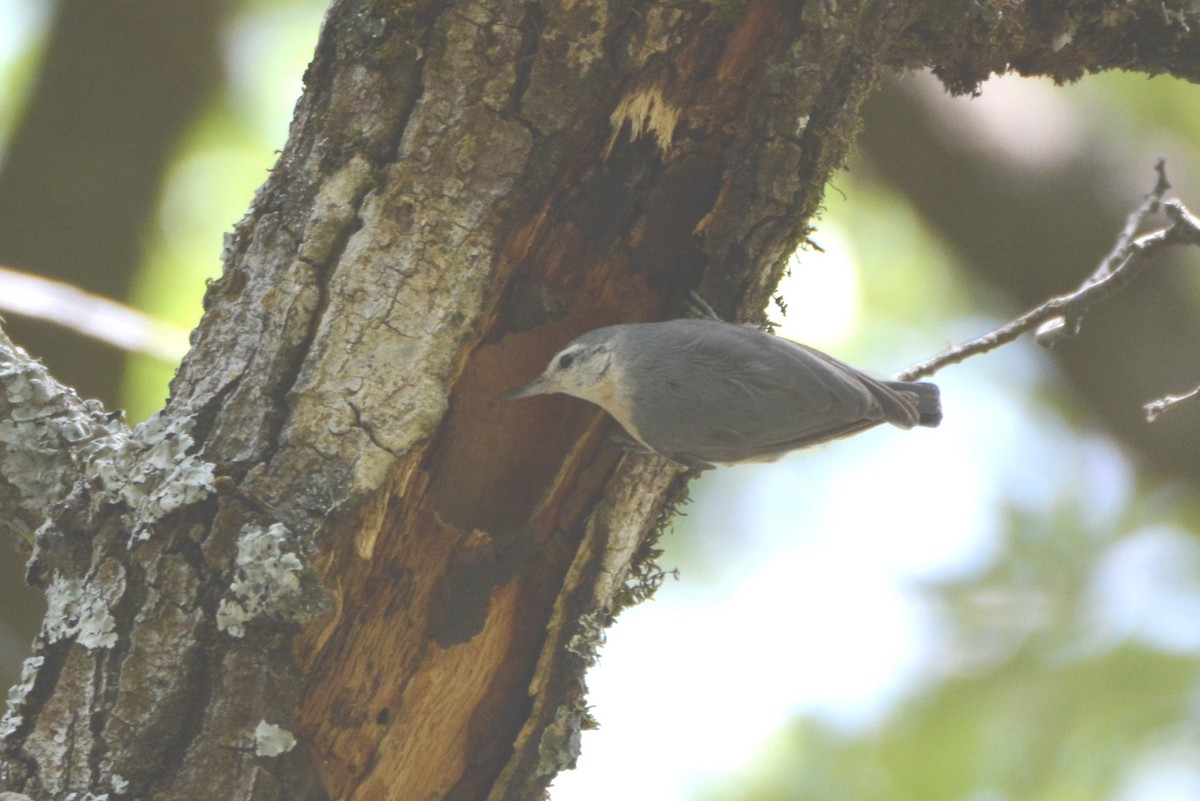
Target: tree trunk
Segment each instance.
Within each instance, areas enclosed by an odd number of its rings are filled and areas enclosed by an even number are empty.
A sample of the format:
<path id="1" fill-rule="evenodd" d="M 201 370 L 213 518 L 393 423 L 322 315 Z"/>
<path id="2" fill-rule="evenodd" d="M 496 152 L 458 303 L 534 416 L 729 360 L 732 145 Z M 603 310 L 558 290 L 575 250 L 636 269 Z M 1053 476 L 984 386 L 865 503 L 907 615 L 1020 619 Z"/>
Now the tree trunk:
<path id="1" fill-rule="evenodd" d="M 932 64 L 959 91 L 1009 62 L 1064 77 L 1152 53 L 1155 70 L 1174 52 L 1185 73 L 1199 22 L 1164 24 L 1161 3 L 1128 4 L 1122 21 L 1052 4 L 799 3 L 787 0 L 693 3 L 339 0 L 329 13 L 284 154 L 226 247 L 224 276 L 209 288 L 202 321 L 163 415 L 132 433 L 94 407 L 79 403 L 15 352 L 4 358 L 3 500 L 27 527 L 39 526 L 28 575 L 50 596 L 51 611 L 4 723 L 3 785 L 42 800 L 86 792 L 141 799 L 537 799 L 559 769 L 572 765 L 586 718 L 583 675 L 614 613 L 655 586 L 652 539 L 686 489 L 679 468 L 656 456 L 625 452 L 610 440 L 616 426 L 592 406 L 558 396 L 502 405 L 496 395 L 534 376 L 567 339 L 601 324 L 671 317 L 694 288 L 729 318 L 754 317 L 763 306 L 858 127 L 858 107 L 884 67 Z M 1055 46 L 1057 29 L 1071 30 L 1071 47 Z"/>

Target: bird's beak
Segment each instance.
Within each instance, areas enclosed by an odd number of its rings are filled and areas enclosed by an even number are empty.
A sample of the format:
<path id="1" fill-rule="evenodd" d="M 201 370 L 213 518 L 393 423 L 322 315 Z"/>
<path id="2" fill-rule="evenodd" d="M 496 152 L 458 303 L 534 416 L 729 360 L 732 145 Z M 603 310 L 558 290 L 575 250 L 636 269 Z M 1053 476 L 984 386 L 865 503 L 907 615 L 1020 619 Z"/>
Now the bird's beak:
<path id="1" fill-rule="evenodd" d="M 505 401 L 509 401 L 541 394 L 554 391 L 548 385 L 544 377 L 540 377 L 527 384 L 507 392 L 500 396 L 500 400 Z"/>

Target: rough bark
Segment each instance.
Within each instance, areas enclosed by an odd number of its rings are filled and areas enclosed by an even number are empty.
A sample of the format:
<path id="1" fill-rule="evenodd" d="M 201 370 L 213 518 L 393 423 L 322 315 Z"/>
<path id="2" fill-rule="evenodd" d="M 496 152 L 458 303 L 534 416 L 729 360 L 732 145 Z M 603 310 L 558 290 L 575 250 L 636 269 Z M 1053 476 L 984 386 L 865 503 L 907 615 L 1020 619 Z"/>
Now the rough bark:
<path id="1" fill-rule="evenodd" d="M 853 136 L 861 102 L 886 64 L 941 64 L 960 86 L 978 72 L 978 25 L 986 25 L 990 58 L 1036 52 L 1041 70 L 1068 69 L 1101 22 L 1076 22 L 1071 46 L 1053 47 L 1056 20 L 1077 17 L 1094 4 L 1005 4 L 981 22 L 978 3 L 691 3 L 458 1 L 391 3 L 343 0 L 331 8 L 285 152 L 227 245 L 225 273 L 206 295 L 206 312 L 162 417 L 131 433 L 64 393 L 29 390 L 32 368 L 12 355 L 8 401 L 23 417 L 5 441 L 38 441 L 56 479 L 34 486 L 6 478 L 25 514 L 50 513 L 38 534 L 29 573 L 55 600 L 24 689 L 15 696 L 0 764 L 6 786 L 40 799 L 92 791 L 136 798 L 536 799 L 557 771 L 572 764 L 585 721 L 583 674 L 614 611 L 654 583 L 647 543 L 683 490 L 678 468 L 657 457 L 624 452 L 610 440 L 614 425 L 588 405 L 554 397 L 503 406 L 495 396 L 530 377 L 571 336 L 601 324 L 670 316 L 688 290 L 697 289 L 730 318 L 761 309 Z M 1125 5 L 1159 24 L 1162 4 Z M 84 442 L 82 455 L 66 457 L 66 442 Z"/>

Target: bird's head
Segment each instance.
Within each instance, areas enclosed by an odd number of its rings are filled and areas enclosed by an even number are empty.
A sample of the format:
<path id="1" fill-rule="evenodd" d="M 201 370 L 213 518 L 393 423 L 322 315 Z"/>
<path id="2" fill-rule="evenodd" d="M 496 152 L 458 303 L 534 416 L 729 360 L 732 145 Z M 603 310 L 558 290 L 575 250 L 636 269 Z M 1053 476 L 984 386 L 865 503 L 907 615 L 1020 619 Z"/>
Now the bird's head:
<path id="1" fill-rule="evenodd" d="M 501 395 L 502 400 L 510 400 L 542 394 L 563 393 L 604 405 L 605 401 L 612 397 L 615 374 L 612 369 L 612 340 L 594 336 L 599 331 L 593 331 L 573 341 L 554 356 L 541 376 L 530 383 Z"/>

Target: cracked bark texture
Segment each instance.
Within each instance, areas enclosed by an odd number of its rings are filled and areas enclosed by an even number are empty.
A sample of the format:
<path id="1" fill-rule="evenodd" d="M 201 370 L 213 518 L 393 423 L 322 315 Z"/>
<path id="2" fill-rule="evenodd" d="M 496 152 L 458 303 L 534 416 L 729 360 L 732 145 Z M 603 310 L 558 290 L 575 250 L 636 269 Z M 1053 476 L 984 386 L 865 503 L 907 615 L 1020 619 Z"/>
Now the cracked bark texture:
<path id="1" fill-rule="evenodd" d="M 614 611 L 653 576 L 645 545 L 683 490 L 679 469 L 657 457 L 621 452 L 612 423 L 589 405 L 556 396 L 500 405 L 495 396 L 535 375 L 564 341 L 599 324 L 673 317 L 687 291 L 697 289 L 727 318 L 751 318 L 762 308 L 858 127 L 860 105 L 886 67 L 934 66 L 949 86 L 962 91 L 1006 64 L 1063 78 L 1111 66 L 1194 77 L 1200 21 L 1188 3 L 795 2 L 791 0 L 694 3 L 340 0 L 329 12 L 284 153 L 226 246 L 224 275 L 207 292 L 204 317 L 174 384 L 164 419 L 190 421 L 185 431 L 218 476 L 218 490 L 131 529 L 129 508 L 96 501 L 94 487 L 79 479 L 36 500 L 50 518 L 39 530 L 29 577 L 43 587 L 85 587 L 88 610 L 112 619 L 114 639 L 45 628 L 0 757 L 4 788 L 49 800 L 85 792 L 140 799 L 532 799 L 574 758 L 586 719 L 583 674 Z M 229 594 L 265 565 L 279 567 L 280 588 L 235 637 Z M 31 492 L 10 481 L 4 486 L 28 516 Z M 259 736 L 265 726 L 285 729 L 297 742 Z M 270 534 L 271 551 L 247 549 Z"/>

